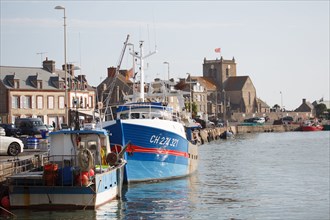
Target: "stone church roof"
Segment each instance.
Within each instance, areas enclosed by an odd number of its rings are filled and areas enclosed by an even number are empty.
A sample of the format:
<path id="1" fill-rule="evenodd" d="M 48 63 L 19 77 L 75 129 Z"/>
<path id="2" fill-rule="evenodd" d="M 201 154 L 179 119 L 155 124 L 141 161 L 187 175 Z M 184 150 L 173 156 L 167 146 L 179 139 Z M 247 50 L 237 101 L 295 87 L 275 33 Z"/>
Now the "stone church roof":
<path id="1" fill-rule="evenodd" d="M 270 108 L 270 106 L 262 100 L 259 98 L 257 98 L 257 102 L 259 103 L 262 108 Z"/>
<path id="2" fill-rule="evenodd" d="M 238 91 L 242 90 L 246 82 L 249 78 L 249 76 L 237 76 L 233 77 L 228 77 L 228 78 L 225 82 L 225 88 L 224 86 L 225 91 Z"/>

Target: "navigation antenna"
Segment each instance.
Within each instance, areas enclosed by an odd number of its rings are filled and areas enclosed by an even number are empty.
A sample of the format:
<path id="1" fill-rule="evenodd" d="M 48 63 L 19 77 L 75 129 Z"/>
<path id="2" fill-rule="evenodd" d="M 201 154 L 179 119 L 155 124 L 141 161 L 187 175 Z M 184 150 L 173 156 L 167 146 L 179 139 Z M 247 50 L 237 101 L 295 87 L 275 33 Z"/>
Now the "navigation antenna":
<path id="1" fill-rule="evenodd" d="M 104 113 L 101 121 L 104 121 L 104 119 L 107 119 L 110 114 L 113 120 L 112 110 L 110 105 L 109 107 L 109 104 L 113 90 L 115 86 L 117 78 L 119 74 L 119 72 L 125 51 L 128 43 L 129 36 L 128 34 L 126 39 L 117 63 L 115 74 L 113 77 L 113 79 L 110 84 L 107 91 L 105 93 L 106 98 L 105 99 L 103 102 L 104 109 Z"/>

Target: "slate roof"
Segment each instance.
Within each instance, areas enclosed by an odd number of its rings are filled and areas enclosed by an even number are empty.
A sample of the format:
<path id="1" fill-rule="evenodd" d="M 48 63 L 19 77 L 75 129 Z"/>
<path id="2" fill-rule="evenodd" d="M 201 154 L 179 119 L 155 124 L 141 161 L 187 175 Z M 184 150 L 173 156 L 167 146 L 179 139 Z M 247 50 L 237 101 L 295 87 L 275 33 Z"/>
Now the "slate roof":
<path id="1" fill-rule="evenodd" d="M 62 81 L 63 83 L 65 75 L 65 71 L 57 69 L 54 74 L 40 67 L 22 67 L 4 66 L 0 66 L 0 79 L 4 85 L 8 89 L 13 89 L 13 85 L 9 82 L 15 79 L 19 80 L 19 89 L 34 90 L 41 90 L 34 85 L 35 80 L 42 80 L 42 90 L 58 90 L 55 82 Z M 87 90 L 95 90 L 89 85 L 87 85 Z M 78 77 L 75 76 L 75 79 L 78 80 Z"/>
<path id="2" fill-rule="evenodd" d="M 13 85 L 11 85 L 9 81 L 13 79 L 18 79 L 20 84 L 18 89 L 24 89 L 39 90 L 36 86 L 31 83 L 31 81 L 36 79 L 41 80 L 43 85 L 43 89 L 58 89 L 51 83 L 49 83 L 51 77 L 58 77 L 58 75 L 57 74 L 53 74 L 45 70 L 40 67 L 16 67 L 4 66 L 0 66 L 0 79 L 6 87 L 8 89 L 13 89 Z"/>
<path id="3" fill-rule="evenodd" d="M 249 77 L 250 76 L 236 76 L 234 77 L 230 77 L 225 81 L 225 85 L 224 87 L 225 91 L 238 91 L 242 90 L 245 84 Z"/>

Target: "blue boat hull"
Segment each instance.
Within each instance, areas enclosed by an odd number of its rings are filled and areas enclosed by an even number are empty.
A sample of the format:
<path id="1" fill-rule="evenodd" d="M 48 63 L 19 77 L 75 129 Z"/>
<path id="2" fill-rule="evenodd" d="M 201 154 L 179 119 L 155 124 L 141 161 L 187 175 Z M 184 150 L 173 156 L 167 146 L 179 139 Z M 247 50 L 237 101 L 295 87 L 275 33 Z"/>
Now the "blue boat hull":
<path id="1" fill-rule="evenodd" d="M 196 164 L 192 166 L 192 162 L 197 164 L 197 146 L 192 146 L 183 134 L 179 132 L 176 133 L 171 127 L 179 126 L 179 123 L 160 120 L 155 124 L 154 121 L 150 120 L 151 126 L 148 125 L 148 121 L 145 123 L 139 123 L 134 120 L 134 123 L 126 122 L 126 120 L 117 120 L 115 124 L 106 127 L 104 128 L 110 131 L 112 144 L 116 143 L 124 146 L 128 144 L 125 155 L 125 158 L 127 162 L 125 172 L 125 180 L 129 183 L 134 182 L 158 180 L 176 178 L 186 176 L 193 172 L 196 168 Z M 169 123 L 166 125 L 169 129 L 164 129 L 164 124 L 162 127 L 160 123 Z M 194 151 L 193 151 L 189 148 L 194 148 Z"/>

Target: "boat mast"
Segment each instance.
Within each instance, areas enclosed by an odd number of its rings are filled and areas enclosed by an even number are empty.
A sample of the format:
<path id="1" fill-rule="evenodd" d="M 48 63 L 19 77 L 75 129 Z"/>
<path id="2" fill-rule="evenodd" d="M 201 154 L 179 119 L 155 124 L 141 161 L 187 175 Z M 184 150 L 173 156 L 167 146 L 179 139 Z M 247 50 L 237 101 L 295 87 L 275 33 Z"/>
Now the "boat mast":
<path id="1" fill-rule="evenodd" d="M 140 41 L 140 99 L 143 103 L 144 101 L 144 68 L 143 51 L 143 41 Z"/>
<path id="2" fill-rule="evenodd" d="M 154 52 L 150 52 L 150 53 L 144 56 L 143 55 L 143 42 L 145 41 L 140 41 L 140 55 L 134 54 L 133 56 L 140 59 L 140 97 L 140 101 L 144 102 L 144 59 L 156 53 L 157 51 L 156 49 Z"/>

